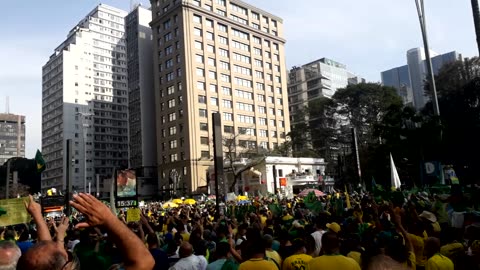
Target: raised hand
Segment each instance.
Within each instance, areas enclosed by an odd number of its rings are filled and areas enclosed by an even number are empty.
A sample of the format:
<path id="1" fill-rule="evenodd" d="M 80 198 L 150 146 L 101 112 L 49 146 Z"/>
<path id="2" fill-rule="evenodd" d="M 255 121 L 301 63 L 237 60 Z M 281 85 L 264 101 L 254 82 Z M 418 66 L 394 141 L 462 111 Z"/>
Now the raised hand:
<path id="1" fill-rule="evenodd" d="M 80 193 L 73 196 L 74 201 L 70 201 L 70 204 L 76 209 L 83 214 L 87 221 L 76 225 L 76 228 L 82 228 L 100 226 L 105 226 L 109 222 L 117 219 L 106 205 L 101 202 L 91 195 L 83 193 Z"/>
<path id="2" fill-rule="evenodd" d="M 41 217 L 42 215 L 41 207 L 39 203 L 35 202 L 32 195 L 29 195 L 29 201 L 24 201 L 25 207 L 28 213 L 33 217 Z"/>

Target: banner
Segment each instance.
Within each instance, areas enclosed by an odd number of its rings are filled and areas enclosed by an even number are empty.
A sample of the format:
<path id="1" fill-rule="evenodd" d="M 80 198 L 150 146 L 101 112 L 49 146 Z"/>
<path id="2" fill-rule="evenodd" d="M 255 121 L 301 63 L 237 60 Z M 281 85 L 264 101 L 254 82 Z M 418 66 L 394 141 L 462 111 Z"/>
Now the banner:
<path id="1" fill-rule="evenodd" d="M 30 223 L 31 218 L 25 207 L 24 201 L 28 201 L 29 200 L 28 196 L 23 198 L 20 198 L 0 200 L 0 207 L 6 211 L 6 214 L 0 216 L 0 226 L 6 226 L 19 224 Z"/>
<path id="2" fill-rule="evenodd" d="M 116 197 L 119 198 L 129 198 L 136 197 L 137 195 L 137 181 L 136 177 L 135 172 L 134 170 L 119 170 L 118 172 L 117 170 L 116 185 Z"/>
<path id="3" fill-rule="evenodd" d="M 127 210 L 127 220 L 126 218 L 127 223 L 133 222 L 137 222 L 140 221 L 141 213 L 140 209 L 138 208 L 130 208 L 128 209 Z"/>

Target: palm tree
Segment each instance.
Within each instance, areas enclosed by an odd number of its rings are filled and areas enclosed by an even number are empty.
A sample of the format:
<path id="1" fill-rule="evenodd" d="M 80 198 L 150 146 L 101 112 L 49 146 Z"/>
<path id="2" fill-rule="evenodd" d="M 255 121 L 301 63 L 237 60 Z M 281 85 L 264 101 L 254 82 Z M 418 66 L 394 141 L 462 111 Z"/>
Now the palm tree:
<path id="1" fill-rule="evenodd" d="M 480 13 L 478 0 L 471 0 L 472 9 L 473 13 L 475 30 L 476 34 L 477 46 L 478 46 L 479 54 L 480 56 Z"/>

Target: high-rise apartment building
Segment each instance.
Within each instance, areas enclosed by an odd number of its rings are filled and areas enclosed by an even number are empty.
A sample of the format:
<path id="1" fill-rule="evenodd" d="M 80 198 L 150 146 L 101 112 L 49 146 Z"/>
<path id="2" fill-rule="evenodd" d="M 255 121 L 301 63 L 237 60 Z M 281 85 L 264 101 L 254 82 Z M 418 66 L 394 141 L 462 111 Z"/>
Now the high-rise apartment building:
<path id="1" fill-rule="evenodd" d="M 407 65 L 381 72 L 381 78 L 384 85 L 396 88 L 398 93 L 402 98 L 405 104 L 413 105 L 418 110 L 422 109 L 431 98 L 425 94 L 425 83 L 427 79 L 427 70 L 425 58 L 425 52 L 423 48 L 414 48 L 407 51 Z M 439 71 L 444 65 L 461 59 L 462 55 L 455 51 L 440 55 L 430 50 L 430 52 L 433 70 L 435 75 L 437 75 Z"/>
<path id="2" fill-rule="evenodd" d="M 127 12 L 101 4 L 95 8 L 70 31 L 66 40 L 59 45 L 42 69 L 43 80 L 42 87 L 42 152 L 47 165 L 42 177 L 42 190 L 53 187 L 65 191 L 67 165 L 71 170 L 71 182 L 75 191 L 93 191 L 102 196 L 107 196 L 110 189 L 109 184 L 114 167 L 128 166 L 128 111 L 126 46 L 124 28 L 124 18 Z M 72 149 L 71 158 L 66 156 L 67 140 L 71 140 Z"/>
<path id="3" fill-rule="evenodd" d="M 213 165 L 212 120 L 211 113 L 221 112 L 223 136 L 235 140 L 237 157 L 241 157 L 242 153 L 272 149 L 283 142 L 290 125 L 287 102 L 285 58 L 282 19 L 238 0 L 190 0 L 186 1 L 172 0 L 151 0 L 153 19 L 151 23 L 154 43 L 154 65 L 157 135 L 160 189 L 164 191 L 196 191 L 207 185 L 207 169 Z"/>
<path id="4" fill-rule="evenodd" d="M 142 195 L 155 195 L 158 189 L 157 168 L 156 135 L 155 122 L 155 98 L 153 82 L 153 52 L 152 31 L 149 24 L 152 18 L 152 11 L 138 4 L 127 16 L 125 20 L 127 47 L 128 84 L 129 112 L 129 166 L 136 169 L 139 178 L 141 183 L 139 193 Z"/>
<path id="5" fill-rule="evenodd" d="M 25 134 L 26 130 L 25 125 L 25 116 L 6 113 L 0 113 L 0 166 L 4 164 L 7 160 L 13 157 L 25 157 Z"/>
<path id="6" fill-rule="evenodd" d="M 348 71 L 346 65 L 337 62 L 327 58 L 321 58 L 321 59 L 305 64 L 300 67 L 294 67 L 290 70 L 288 78 L 288 92 L 290 119 L 293 127 L 297 123 L 304 122 L 305 119 L 296 115 L 302 111 L 309 101 L 322 97 L 332 98 L 337 89 L 344 88 L 350 84 L 356 84 L 366 82 L 364 79 Z"/>

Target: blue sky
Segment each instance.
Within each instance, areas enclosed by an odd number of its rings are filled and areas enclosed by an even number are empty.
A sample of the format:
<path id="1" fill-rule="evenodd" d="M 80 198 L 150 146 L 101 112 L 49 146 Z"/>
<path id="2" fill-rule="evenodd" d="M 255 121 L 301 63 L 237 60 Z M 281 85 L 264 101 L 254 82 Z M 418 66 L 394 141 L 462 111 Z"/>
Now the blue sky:
<path id="1" fill-rule="evenodd" d="M 244 0 L 249 3 L 284 18 L 284 33 L 287 40 L 286 53 L 288 67 L 303 64 L 322 57 L 327 57 L 346 64 L 350 70 L 372 81 L 379 81 L 381 71 L 406 63 L 406 51 L 411 48 L 422 46 L 420 33 L 414 0 L 296 0 Z M 100 2 L 92 0 L 28 0 L 26 1 L 2 1 L 2 15 L 0 19 L 0 60 L 0 111 L 5 111 L 5 97 L 10 96 L 10 112 L 27 115 L 27 157 L 33 157 L 37 148 L 41 149 L 41 67 L 52 53 L 54 48 L 64 40 L 69 30 Z M 431 49 L 440 53 L 457 50 L 467 57 L 478 55 L 475 39 L 470 1 L 434 0 L 425 0 Z M 102 3 L 129 10 L 130 0 L 107 0 Z"/>

